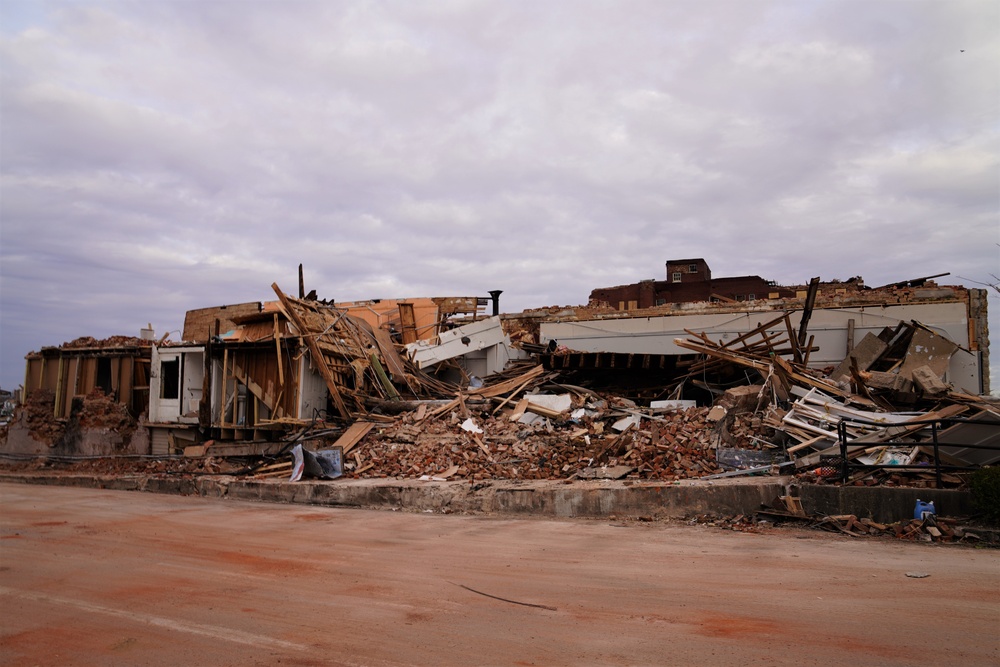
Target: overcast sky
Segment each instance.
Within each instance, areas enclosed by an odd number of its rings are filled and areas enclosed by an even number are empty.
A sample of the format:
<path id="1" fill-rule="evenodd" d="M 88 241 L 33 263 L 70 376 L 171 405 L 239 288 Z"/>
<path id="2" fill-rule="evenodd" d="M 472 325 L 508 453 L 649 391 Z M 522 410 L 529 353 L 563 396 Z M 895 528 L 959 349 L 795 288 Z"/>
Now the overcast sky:
<path id="1" fill-rule="evenodd" d="M 48 2 L 0 0 L 0 348 L 0 387 L 22 384 L 26 352 L 81 336 L 136 335 L 149 321 L 159 333 L 181 329 L 186 309 L 273 298 L 272 281 L 295 293 L 298 263 L 305 264 L 306 288 L 337 300 L 440 295 L 481 295 L 502 288 L 502 310 L 585 303 L 592 288 L 664 277 L 666 259 L 705 257 L 716 276 L 757 274 L 787 285 L 861 275 L 871 286 L 950 271 L 943 283 L 996 282 L 1000 259 L 1000 2 L 986 1 L 720 1 L 452 0 L 383 2 L 237 1 Z M 990 298 L 993 337 L 1000 337 L 1000 302 Z M 994 359 L 993 385 L 1000 385 L 1000 349 Z"/>

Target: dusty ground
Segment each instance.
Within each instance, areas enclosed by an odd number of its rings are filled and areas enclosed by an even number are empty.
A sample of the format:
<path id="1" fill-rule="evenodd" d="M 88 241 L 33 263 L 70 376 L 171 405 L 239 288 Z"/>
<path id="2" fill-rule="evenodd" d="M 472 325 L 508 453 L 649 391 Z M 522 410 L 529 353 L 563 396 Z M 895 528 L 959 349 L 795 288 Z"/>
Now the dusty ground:
<path id="1" fill-rule="evenodd" d="M 1000 552 L 957 546 L 911 544 L 888 540 L 856 540 L 814 531 L 772 530 L 760 535 L 678 524 L 506 519 L 254 504 L 150 494 L 0 484 L 0 663 L 7 665 L 683 665 L 995 665 L 1000 663 Z M 906 572 L 927 572 L 927 578 L 907 578 Z"/>

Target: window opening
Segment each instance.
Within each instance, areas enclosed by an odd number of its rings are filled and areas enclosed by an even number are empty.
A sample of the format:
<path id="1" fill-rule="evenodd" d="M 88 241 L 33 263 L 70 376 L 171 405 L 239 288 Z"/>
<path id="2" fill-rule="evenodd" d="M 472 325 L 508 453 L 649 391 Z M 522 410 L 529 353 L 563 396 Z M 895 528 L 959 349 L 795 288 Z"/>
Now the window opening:
<path id="1" fill-rule="evenodd" d="M 165 399 L 179 399 L 180 373 L 180 361 L 177 357 L 173 359 L 161 361 L 160 372 L 160 398 Z"/>
<path id="2" fill-rule="evenodd" d="M 98 357 L 97 362 L 95 386 L 101 389 L 105 394 L 110 396 L 112 393 L 112 384 L 111 359 L 107 357 Z"/>

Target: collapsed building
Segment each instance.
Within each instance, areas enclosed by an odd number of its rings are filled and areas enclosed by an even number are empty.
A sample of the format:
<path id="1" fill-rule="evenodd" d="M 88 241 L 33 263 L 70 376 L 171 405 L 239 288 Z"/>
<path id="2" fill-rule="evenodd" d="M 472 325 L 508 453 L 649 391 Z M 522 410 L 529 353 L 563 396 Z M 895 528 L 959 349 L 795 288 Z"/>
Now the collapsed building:
<path id="1" fill-rule="evenodd" d="M 237 458 L 257 475 L 288 475 L 294 464 L 285 458 L 293 446 L 337 452 L 338 475 L 481 479 L 616 478 L 670 480 L 776 469 L 813 471 L 833 468 L 840 478 L 861 474 L 866 483 L 900 482 L 899 473 L 932 460 L 935 472 L 914 471 L 928 485 L 962 484 L 953 472 L 998 461 L 1000 412 L 990 400 L 985 291 L 936 284 L 931 276 L 868 289 L 860 278 L 782 287 L 756 276 L 714 279 L 703 258 L 667 262 L 669 280 L 593 290 L 588 306 L 547 308 L 500 315 L 497 290 L 488 296 L 328 302 L 303 293 L 294 298 L 272 284 L 275 300 L 188 310 L 180 342 L 146 336 L 85 347 L 70 344 L 27 355 L 26 408 L 7 430 L 4 451 L 28 455 L 115 454 L 207 460 Z M 127 410 L 136 423 L 109 446 L 40 430 L 40 415 L 58 423 L 82 422 L 97 393 Z M 970 446 L 942 450 L 939 431 Z M 823 467 L 839 451 L 840 463 Z"/>
<path id="2" fill-rule="evenodd" d="M 533 331 L 538 343 L 550 349 L 544 363 L 554 369 L 654 370 L 660 377 L 665 370 L 683 376 L 692 350 L 674 342 L 695 333 L 725 346 L 738 344 L 744 336 L 762 334 L 770 339 L 769 351 L 805 363 L 809 368 L 833 370 L 848 358 L 884 350 L 900 323 L 918 322 L 928 340 L 941 345 L 933 361 L 937 374 L 963 392 L 980 395 L 990 394 L 986 290 L 938 285 L 926 277 L 868 289 L 861 278 L 829 282 L 811 281 L 808 285 L 779 287 L 754 275 L 713 281 L 704 259 L 668 261 L 668 270 L 684 268 L 687 272 L 672 271 L 676 281 L 662 284 L 691 291 L 673 294 L 675 301 L 663 303 L 661 287 L 647 289 L 647 282 L 594 290 L 587 307 L 542 309 L 515 316 L 519 328 Z M 770 291 L 754 293 L 756 283 L 764 285 Z"/>

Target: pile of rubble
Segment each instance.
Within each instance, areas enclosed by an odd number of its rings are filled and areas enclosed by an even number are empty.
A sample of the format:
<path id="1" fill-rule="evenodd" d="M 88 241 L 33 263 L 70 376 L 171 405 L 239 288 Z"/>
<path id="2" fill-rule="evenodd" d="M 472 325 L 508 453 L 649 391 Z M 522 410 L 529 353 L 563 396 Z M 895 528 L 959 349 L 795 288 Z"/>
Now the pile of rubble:
<path id="1" fill-rule="evenodd" d="M 14 410 L 14 419 L 26 428 L 33 438 L 40 441 L 53 443 L 59 441 L 63 436 L 66 426 L 64 422 L 53 419 L 55 396 L 54 392 L 45 389 L 30 393 L 26 401 Z M 5 434 L 9 424 L 5 424 L 1 427 Z"/>
<path id="2" fill-rule="evenodd" d="M 35 458 L 24 460 L 5 461 L 2 465 L 3 470 L 15 472 L 53 472 L 65 475 L 146 476 L 175 475 L 247 475 L 254 471 L 256 467 L 241 460 L 219 457 L 192 458 L 182 457 L 163 458 L 146 456 L 134 456 L 98 457 L 81 460 L 76 457 L 65 458 L 54 456 L 43 459 Z"/>
<path id="3" fill-rule="evenodd" d="M 97 339 L 93 337 L 87 336 L 77 338 L 72 341 L 63 343 L 62 347 L 68 349 L 97 349 L 131 347 L 151 347 L 155 341 L 148 339 L 130 336 L 120 335 L 116 335 L 101 339 Z"/>
<path id="4" fill-rule="evenodd" d="M 485 409 L 463 420 L 457 410 L 444 418 L 419 422 L 410 414 L 375 429 L 354 449 L 354 460 L 345 465 L 348 475 L 366 477 L 456 477 L 476 480 L 491 479 L 517 479 L 636 478 L 656 480 L 672 480 L 700 477 L 720 472 L 711 425 L 706 420 L 708 408 L 681 410 L 643 420 L 642 429 L 634 426 L 640 420 L 618 416 L 623 410 L 587 408 L 585 403 L 573 411 L 584 411 L 581 416 L 547 417 L 530 424 L 510 419 L 519 413 L 492 415 Z M 616 428 L 624 420 L 627 424 Z"/>
<path id="5" fill-rule="evenodd" d="M 785 315 L 725 345 L 714 342 L 703 334 L 688 340 L 676 339 L 675 344 L 700 353 L 701 357 L 692 363 L 688 377 L 700 375 L 731 376 L 734 368 L 752 369 L 764 380 L 757 395 L 766 399 L 746 408 L 758 413 L 797 470 L 820 481 L 834 478 L 857 484 L 959 486 L 964 478 L 941 470 L 957 471 L 1000 461 L 1000 404 L 992 399 L 953 391 L 941 378 L 958 346 L 913 321 L 883 330 L 879 337 L 869 333 L 838 367 L 818 371 L 807 366 L 810 348 L 793 335 Z M 767 332 L 785 318 L 789 336 L 779 339 Z M 844 470 L 855 474 L 843 480 Z"/>
<path id="6" fill-rule="evenodd" d="M 98 387 L 82 398 L 74 400 L 67 429 L 69 431 L 81 428 L 96 428 L 107 429 L 119 435 L 123 443 L 127 443 L 138 426 L 137 420 L 130 414 L 126 406 L 108 396 Z"/>
<path id="7" fill-rule="evenodd" d="M 819 371 L 808 366 L 811 342 L 793 334 L 787 313 L 728 343 L 716 343 L 701 333 L 675 343 L 700 354 L 686 363 L 687 372 L 660 392 L 676 398 L 642 405 L 618 395 L 564 382 L 565 376 L 527 361 L 513 363 L 503 372 L 457 385 L 436 380 L 401 355 L 386 354 L 389 344 L 382 345 L 386 365 L 403 365 L 413 395 L 406 397 L 384 392 L 365 401 L 367 409 L 346 431 L 333 422 L 316 425 L 324 436 L 308 438 L 308 449 L 338 449 L 344 476 L 355 478 L 518 480 L 628 479 L 662 481 L 792 472 L 821 483 L 847 483 L 945 487 L 962 487 L 965 479 L 954 448 L 937 448 L 932 439 L 947 443 L 961 438 L 963 425 L 948 421 L 960 416 L 1000 424 L 1000 415 L 989 399 L 953 392 L 939 379 L 953 345 L 915 323 L 905 323 L 864 340 L 840 366 Z M 759 377 L 760 384 L 745 384 L 725 391 L 710 409 L 679 399 L 692 377 L 704 382 L 738 376 L 741 368 L 746 378 Z M 254 472 L 273 478 L 288 474 L 293 462 L 280 460 Z M 983 441 L 995 444 L 1000 428 L 992 426 Z M 786 337 L 767 333 L 775 327 L 789 331 Z M 879 388 L 864 381 L 878 378 Z"/>
<path id="8" fill-rule="evenodd" d="M 587 372 L 548 369 L 538 361 L 578 353 L 553 340 L 540 341 L 540 319 L 562 315 L 563 309 L 538 310 L 518 318 L 477 318 L 478 306 L 439 309 L 430 338 L 417 340 L 415 317 L 399 302 L 398 324 L 372 322 L 329 303 L 302 296 L 294 298 L 274 285 L 275 306 L 233 319 L 243 329 L 212 335 L 204 358 L 221 362 L 221 375 L 213 381 L 224 389 L 213 419 L 206 378 L 196 424 L 182 424 L 196 432 L 188 451 L 207 460 L 224 451 L 207 438 L 266 441 L 271 447 L 258 466 L 238 468 L 249 474 L 276 477 L 290 473 L 292 446 L 302 444 L 307 451 L 337 450 L 343 476 L 357 478 L 516 480 L 628 479 L 672 482 L 686 479 L 793 472 L 817 482 L 952 487 L 964 485 L 963 470 L 1000 462 L 1000 409 L 992 400 L 955 391 L 943 379 L 959 346 L 916 321 L 904 322 L 864 336 L 855 346 L 852 329 L 844 361 L 821 371 L 809 363 L 817 348 L 807 328 L 819 284 L 816 278 L 809 286 L 796 333 L 790 312 L 771 311 L 775 317 L 726 342 L 695 331 L 673 342 L 691 355 L 672 355 L 668 365 L 631 364 L 631 354 L 624 354 L 627 370 L 643 369 L 658 385 L 623 395 L 598 382 L 596 370 L 626 370 L 613 365 L 587 367 Z M 52 419 L 53 394 L 35 390 L 18 417 L 38 440 L 53 443 L 71 436 L 74 429 L 107 428 L 128 442 L 137 425 L 123 406 L 96 393 L 74 398 L 69 420 Z M 311 388 L 326 386 L 329 402 L 319 390 L 307 413 L 293 399 L 302 389 L 290 364 L 308 355 Z M 93 348 L 152 345 L 150 340 L 120 336 L 102 340 L 79 338 L 64 347 Z M 136 390 L 149 392 L 142 363 L 138 365 Z M 472 323 L 442 317 L 456 312 L 472 312 Z M 148 428 L 170 429 L 152 420 Z M 614 312 L 594 307 L 584 313 Z"/>

